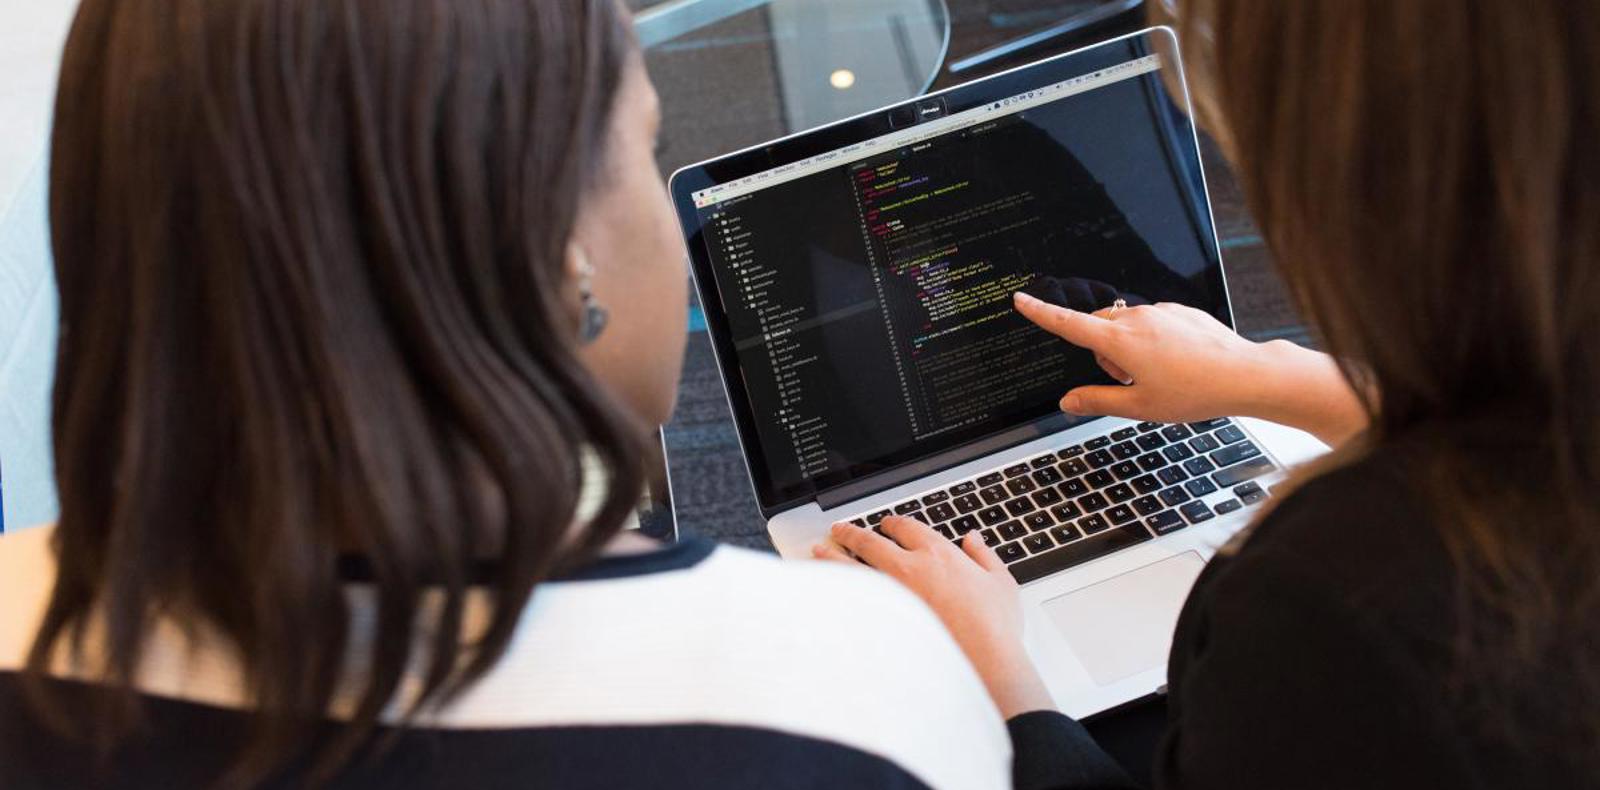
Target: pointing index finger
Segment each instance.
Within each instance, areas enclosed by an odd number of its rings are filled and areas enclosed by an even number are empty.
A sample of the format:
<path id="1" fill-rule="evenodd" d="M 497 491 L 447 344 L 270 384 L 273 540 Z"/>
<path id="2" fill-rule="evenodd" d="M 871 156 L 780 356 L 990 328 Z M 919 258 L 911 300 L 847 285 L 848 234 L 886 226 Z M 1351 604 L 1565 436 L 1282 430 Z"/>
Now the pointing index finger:
<path id="1" fill-rule="evenodd" d="M 1014 294 L 1014 304 L 1019 313 L 1044 329 L 1075 345 L 1101 352 L 1109 345 L 1115 324 L 1107 319 L 1073 310 L 1056 306 L 1019 291 Z"/>

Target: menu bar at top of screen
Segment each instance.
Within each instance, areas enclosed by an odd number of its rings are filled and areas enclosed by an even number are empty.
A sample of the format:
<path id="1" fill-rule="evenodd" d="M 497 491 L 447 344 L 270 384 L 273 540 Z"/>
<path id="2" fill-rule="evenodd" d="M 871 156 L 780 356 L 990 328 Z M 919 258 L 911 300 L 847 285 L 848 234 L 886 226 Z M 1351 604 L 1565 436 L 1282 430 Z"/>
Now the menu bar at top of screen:
<path id="1" fill-rule="evenodd" d="M 864 141 L 691 193 L 696 208 L 703 208 L 816 172 L 987 121 L 1158 70 L 1161 64 L 1160 55 L 1152 54 L 999 100 L 933 121 Z"/>

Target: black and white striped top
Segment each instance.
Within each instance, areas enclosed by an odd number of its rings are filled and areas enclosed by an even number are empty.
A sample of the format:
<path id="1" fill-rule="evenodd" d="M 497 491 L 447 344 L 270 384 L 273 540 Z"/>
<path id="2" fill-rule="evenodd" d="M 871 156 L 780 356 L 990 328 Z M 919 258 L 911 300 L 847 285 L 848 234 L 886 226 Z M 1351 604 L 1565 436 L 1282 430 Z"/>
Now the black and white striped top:
<path id="1" fill-rule="evenodd" d="M 398 745 L 348 771 L 337 786 L 350 788 L 651 787 L 999 788 L 1012 785 L 1012 753 L 1007 729 L 975 673 L 933 614 L 908 591 L 872 572 L 818 563 L 795 563 L 693 539 L 652 553 L 603 559 L 581 573 L 540 586 L 504 659 L 458 701 L 400 735 Z M 156 630 L 138 684 L 146 702 L 146 728 L 100 763 L 89 747 L 54 735 L 33 719 L 19 697 L 18 674 L 55 577 L 48 527 L 0 536 L 0 787 L 201 787 L 209 783 L 250 724 L 236 670 L 214 642 L 167 622 Z M 97 687 L 62 667 L 55 680 L 73 706 L 92 704 Z M 353 607 L 358 615 L 352 650 L 361 648 L 363 588 L 352 584 Z"/>

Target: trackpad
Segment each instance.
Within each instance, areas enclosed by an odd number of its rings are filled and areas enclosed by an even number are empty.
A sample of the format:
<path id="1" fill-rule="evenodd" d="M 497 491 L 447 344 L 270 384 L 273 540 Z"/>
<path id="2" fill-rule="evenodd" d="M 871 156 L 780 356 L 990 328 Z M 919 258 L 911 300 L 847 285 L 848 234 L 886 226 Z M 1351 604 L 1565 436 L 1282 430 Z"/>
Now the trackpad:
<path id="1" fill-rule="evenodd" d="M 1065 637 L 1070 647 L 1096 684 L 1104 686 L 1159 666 L 1167 659 L 1177 618 L 1188 593 L 1205 563 L 1196 552 L 1187 552 L 1142 567 L 1043 602 L 1046 615 Z"/>

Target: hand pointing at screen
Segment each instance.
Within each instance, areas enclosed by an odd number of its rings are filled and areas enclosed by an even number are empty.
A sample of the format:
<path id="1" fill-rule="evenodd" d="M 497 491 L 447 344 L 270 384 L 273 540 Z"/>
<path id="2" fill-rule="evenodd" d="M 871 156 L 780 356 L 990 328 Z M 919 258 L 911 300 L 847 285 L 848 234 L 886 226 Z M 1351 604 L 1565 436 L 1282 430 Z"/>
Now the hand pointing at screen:
<path id="1" fill-rule="evenodd" d="M 1111 415 L 1158 422 L 1186 422 L 1222 416 L 1258 417 L 1305 430 L 1332 446 L 1339 445 L 1365 428 L 1367 419 L 1360 402 L 1331 357 L 1282 340 L 1258 343 L 1245 339 L 1204 311 L 1171 302 L 1086 312 L 1055 306 L 1020 291 L 1013 297 L 1016 309 L 1035 324 L 1073 344 L 1091 350 L 1112 376 L 1129 384 L 1079 386 L 1061 398 L 1061 410 L 1078 415 Z"/>

